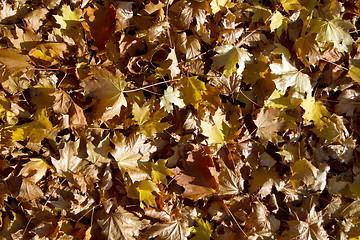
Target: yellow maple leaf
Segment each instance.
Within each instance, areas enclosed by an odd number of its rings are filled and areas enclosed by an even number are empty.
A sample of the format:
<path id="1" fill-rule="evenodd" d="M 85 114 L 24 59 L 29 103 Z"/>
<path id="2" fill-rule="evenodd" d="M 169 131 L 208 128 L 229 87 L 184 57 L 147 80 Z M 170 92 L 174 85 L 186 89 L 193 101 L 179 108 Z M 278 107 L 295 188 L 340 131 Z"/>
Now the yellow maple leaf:
<path id="1" fill-rule="evenodd" d="M 58 64 L 64 57 L 64 53 L 68 52 L 66 43 L 59 43 L 55 42 L 53 43 L 43 43 L 38 45 L 34 48 L 33 48 L 29 51 L 29 55 L 35 63 L 36 64 L 46 67 L 50 67 L 50 66 Z"/>
<path id="2" fill-rule="evenodd" d="M 62 15 L 63 16 L 57 15 L 52 16 L 56 19 L 57 25 L 58 23 L 61 27 L 61 29 L 68 29 L 72 26 L 76 25 L 79 22 L 83 20 L 82 18 L 80 9 L 77 8 L 72 11 L 70 6 L 65 4 L 64 4 L 61 9 Z"/>
<path id="3" fill-rule="evenodd" d="M 306 92 L 309 96 L 311 94 L 312 90 L 310 79 L 308 75 L 301 72 L 288 61 L 284 54 L 282 54 L 282 63 L 274 63 L 270 64 L 271 73 L 275 74 L 280 76 L 278 78 L 274 79 L 274 81 L 276 88 L 284 93 L 288 87 L 293 87 L 295 92 L 292 97 L 303 97 Z"/>
<path id="4" fill-rule="evenodd" d="M 191 227 L 191 232 L 195 234 L 196 235 L 189 240 L 210 240 L 210 239 L 212 232 L 211 226 L 209 222 L 205 220 L 205 221 L 201 218 L 196 218 L 195 221 L 197 222 L 198 226 L 199 227 Z"/>
<path id="5" fill-rule="evenodd" d="M 350 34 L 347 31 L 355 27 L 348 21 L 338 18 L 327 21 L 322 21 L 315 23 L 320 25 L 320 29 L 316 38 L 320 45 L 320 46 L 327 47 L 328 43 L 333 43 L 335 48 L 341 53 L 345 52 L 349 52 L 354 41 Z M 314 28 L 317 29 L 317 27 Z"/>
<path id="6" fill-rule="evenodd" d="M 170 176 L 174 174 L 166 167 L 167 160 L 165 159 L 160 159 L 156 162 L 151 162 L 151 166 L 152 170 L 151 169 L 151 174 L 153 181 L 158 182 L 160 182 L 166 185 L 167 183 L 167 181 L 166 176 Z"/>
<path id="7" fill-rule="evenodd" d="M 193 76 L 191 77 L 184 77 L 182 80 L 183 87 L 182 94 L 182 100 L 183 98 L 185 104 L 188 105 L 193 104 L 196 109 L 201 101 L 202 101 L 202 96 L 205 90 L 206 90 L 205 83 L 197 79 L 197 76 Z"/>
<path id="8" fill-rule="evenodd" d="M 280 0 L 281 3 L 285 11 L 288 12 L 291 10 L 300 10 L 307 9 L 299 3 L 298 0 Z"/>
<path id="9" fill-rule="evenodd" d="M 212 11 L 213 14 L 215 14 L 221 10 L 221 7 L 225 7 L 228 3 L 228 2 L 232 2 L 228 0 L 212 0 L 210 4 Z"/>
<path id="10" fill-rule="evenodd" d="M 330 114 L 326 108 L 322 103 L 318 102 L 316 102 L 314 97 L 307 95 L 306 99 L 304 99 L 300 105 L 305 111 L 303 115 L 304 120 L 308 122 L 309 124 L 312 120 L 313 121 L 315 126 L 320 129 L 320 130 L 324 128 L 324 126 L 328 124 L 331 121 L 327 118 L 330 117 Z"/>
<path id="11" fill-rule="evenodd" d="M 136 186 L 136 189 L 139 193 L 140 208 L 146 208 L 144 207 L 149 206 L 156 207 L 157 206 L 153 192 L 160 192 L 160 191 L 154 182 L 153 182 L 149 180 L 143 180 L 143 182 L 142 180 L 137 188 Z"/>
<path id="12" fill-rule="evenodd" d="M 224 74 L 226 77 L 230 77 L 234 72 L 237 72 L 237 74 L 241 74 L 244 71 L 245 67 L 245 62 L 250 61 L 250 57 L 253 56 L 247 50 L 243 48 L 239 48 L 232 45 L 224 45 L 222 46 L 216 47 L 215 50 L 218 54 L 216 54 L 213 58 L 213 62 L 212 66 L 216 68 L 224 67 Z"/>
<path id="13" fill-rule="evenodd" d="M 226 116 L 225 116 L 220 108 L 218 108 L 213 117 L 213 124 L 208 121 L 205 121 L 201 120 L 201 128 L 204 135 L 208 137 L 208 140 L 209 144 L 223 144 L 228 141 L 230 137 L 228 133 L 229 133 L 230 128 L 226 120 Z"/>
<path id="14" fill-rule="evenodd" d="M 180 93 L 178 89 L 174 89 L 173 87 L 169 86 L 168 87 L 164 92 L 164 95 L 161 97 L 160 106 L 165 109 L 168 113 L 172 113 L 173 109 L 174 109 L 172 103 L 180 108 L 186 107 L 185 106 L 183 99 L 180 98 Z"/>
<path id="15" fill-rule="evenodd" d="M 287 31 L 287 28 L 289 20 L 288 18 L 283 16 L 279 11 L 276 11 L 274 15 L 270 18 L 270 26 L 271 32 L 274 32 L 276 29 L 276 34 L 279 38 L 282 33 Z"/>
<path id="16" fill-rule="evenodd" d="M 29 138 L 29 141 L 32 142 L 36 143 L 40 142 L 47 136 L 46 132 L 52 129 L 52 124 L 49 119 L 48 117 L 46 108 L 43 108 L 35 112 L 35 121 L 28 123 L 23 124 L 19 126 L 15 126 L 13 131 L 12 132 L 12 139 L 15 141 L 23 141 Z"/>
<path id="17" fill-rule="evenodd" d="M 148 121 L 150 118 L 150 107 L 149 105 L 145 105 L 141 107 L 135 102 L 134 102 L 132 106 L 132 113 L 134 117 L 133 119 L 137 122 L 137 124 L 141 125 Z"/>

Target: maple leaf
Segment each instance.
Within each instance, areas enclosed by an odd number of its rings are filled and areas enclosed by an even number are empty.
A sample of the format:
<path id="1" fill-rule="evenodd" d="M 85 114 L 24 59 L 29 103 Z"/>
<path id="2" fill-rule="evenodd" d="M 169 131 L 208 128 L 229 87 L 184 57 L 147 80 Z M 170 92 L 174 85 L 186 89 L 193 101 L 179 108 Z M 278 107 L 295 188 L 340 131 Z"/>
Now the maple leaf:
<path id="1" fill-rule="evenodd" d="M 194 20 L 194 18 L 196 19 L 196 23 L 199 25 L 203 25 L 207 21 L 206 18 L 206 12 L 207 6 L 205 2 L 200 2 L 186 1 L 185 7 L 181 10 L 180 20 L 184 23 L 186 27 L 189 27 L 190 25 Z"/>
<path id="2" fill-rule="evenodd" d="M 284 232 L 283 236 L 290 239 L 293 238 L 305 239 L 310 240 L 325 240 L 329 239 L 329 237 L 322 225 L 323 224 L 323 220 L 321 214 L 321 212 L 316 212 L 315 208 L 315 204 L 311 209 L 310 212 L 307 217 L 306 221 L 296 220 L 289 221 L 287 222 L 289 226 L 289 230 Z"/>
<path id="3" fill-rule="evenodd" d="M 67 45 L 64 43 L 59 43 L 55 42 L 53 43 L 43 43 L 38 45 L 34 48 L 29 51 L 29 55 L 36 64 L 42 66 L 46 67 L 46 68 L 56 64 L 60 63 L 63 58 L 64 60 L 64 53 L 68 53 Z"/>
<path id="4" fill-rule="evenodd" d="M 86 80 L 81 83 L 84 88 L 86 92 L 100 100 L 96 107 L 96 118 L 102 121 L 106 121 L 111 119 L 115 116 L 120 114 L 122 106 L 127 106 L 127 102 L 123 92 L 127 84 L 122 73 L 117 69 L 115 75 L 109 71 L 103 68 L 94 68 L 90 70 L 96 79 L 94 81 Z"/>
<path id="5" fill-rule="evenodd" d="M 22 170 L 21 168 L 20 174 L 30 182 L 34 183 L 34 184 L 44 177 L 48 169 L 50 169 L 50 167 L 47 163 L 47 162 L 42 159 L 38 158 L 31 158 L 29 162 L 23 165 Z"/>
<path id="6" fill-rule="evenodd" d="M 45 7 L 39 7 L 28 13 L 24 18 L 24 20 L 28 28 L 32 29 L 33 31 L 37 32 L 46 18 L 47 13 L 48 15 L 49 10 Z"/>
<path id="7" fill-rule="evenodd" d="M 52 16 L 56 19 L 57 25 L 58 23 L 61 27 L 61 29 L 69 29 L 77 24 L 78 24 L 78 22 L 82 21 L 81 13 L 79 9 L 71 10 L 71 7 L 68 5 L 64 4 L 61 9 L 62 15 L 63 16 L 58 15 L 54 15 Z"/>
<path id="8" fill-rule="evenodd" d="M 109 152 L 114 157 L 118 164 L 118 166 L 122 173 L 123 177 L 125 177 L 125 173 L 128 173 L 131 179 L 135 181 L 138 180 L 145 180 L 149 175 L 148 171 L 144 164 L 149 161 L 150 154 L 156 150 L 156 147 L 149 143 L 145 143 L 148 139 L 142 134 L 137 135 L 133 135 L 127 138 L 123 135 L 121 133 L 117 133 L 112 140 L 116 148 Z"/>
<path id="9" fill-rule="evenodd" d="M 288 24 L 289 20 L 288 18 L 283 16 L 279 11 L 276 11 L 272 16 L 270 19 L 270 26 L 271 32 L 274 32 L 276 29 L 276 34 L 279 38 L 283 32 L 287 31 Z"/>
<path id="10" fill-rule="evenodd" d="M 104 49 L 115 29 L 116 23 L 116 10 L 112 4 L 107 7 L 96 4 L 94 7 L 87 7 L 85 10 L 85 21 L 82 22 L 84 29 L 89 33 L 90 37 L 94 40 L 93 45 L 98 49 L 93 49 L 100 51 Z"/>
<path id="11" fill-rule="evenodd" d="M 250 181 L 250 192 L 260 194 L 261 197 L 265 197 L 269 195 L 271 193 L 273 186 L 278 187 L 279 187 L 282 181 L 279 174 L 275 169 L 274 167 L 269 169 L 268 171 L 265 167 L 261 167 L 253 171 Z"/>
<path id="12" fill-rule="evenodd" d="M 145 206 L 149 206 L 156 207 L 157 205 L 155 199 L 155 195 L 154 197 L 153 192 L 159 193 L 160 191 L 154 182 L 153 182 L 149 180 L 144 180 L 140 182 L 140 183 L 136 188 L 136 189 L 139 193 L 139 197 L 140 205 L 141 208 L 145 208 Z M 145 204 L 145 205 L 143 204 L 144 202 Z"/>
<path id="13" fill-rule="evenodd" d="M 218 193 L 220 196 L 225 195 L 225 196 L 230 195 L 239 195 L 242 191 L 244 188 L 244 180 L 241 175 L 241 173 L 239 167 L 237 167 L 233 170 L 229 169 L 226 165 L 222 160 L 219 160 L 218 162 L 220 166 L 221 170 L 218 177 L 219 181 L 219 191 Z"/>
<path id="14" fill-rule="evenodd" d="M 240 75 L 244 70 L 245 68 L 245 62 L 250 61 L 250 57 L 253 55 L 246 50 L 247 49 L 234 47 L 233 45 L 225 45 L 217 47 L 216 46 L 215 50 L 217 53 L 213 58 L 213 62 L 212 66 L 216 68 L 224 67 L 224 76 L 229 77 L 235 72 Z"/>
<path id="15" fill-rule="evenodd" d="M 286 58 L 284 54 L 282 54 L 282 64 L 274 63 L 270 64 L 271 73 L 281 76 L 273 80 L 275 82 L 276 88 L 284 93 L 288 87 L 292 87 L 295 91 L 292 97 L 300 97 L 306 94 L 311 95 L 312 89 L 310 80 L 309 76 L 296 69 Z"/>
<path id="16" fill-rule="evenodd" d="M 31 67 L 31 64 L 29 63 L 30 59 L 27 55 L 19 54 L 21 53 L 13 49 L 0 49 L 0 62 L 2 66 L 5 66 L 5 68 L 9 73 L 11 75 L 19 72 L 22 71 L 28 70 L 29 67 Z"/>
<path id="17" fill-rule="evenodd" d="M 51 130 L 52 128 L 52 124 L 49 119 L 47 114 L 47 110 L 44 108 L 41 109 L 36 111 L 35 116 L 35 121 L 34 121 L 17 126 L 15 126 L 13 131 L 12 132 L 12 139 L 15 141 L 23 141 L 29 138 L 30 143 L 31 142 L 38 143 L 42 141 L 47 135 L 47 131 Z"/>
<path id="18" fill-rule="evenodd" d="M 209 156 L 203 157 L 201 149 L 193 150 L 188 156 L 186 163 L 187 165 L 185 170 L 182 170 L 180 174 L 176 174 L 175 179 L 177 183 L 185 188 L 185 192 L 182 193 L 182 197 L 183 196 L 190 199 L 197 200 L 203 198 L 212 194 L 217 191 L 219 187 L 218 178 L 215 166 L 212 160 Z"/>
<path id="19" fill-rule="evenodd" d="M 178 40 L 178 48 L 181 52 L 185 54 L 186 58 L 187 59 L 191 59 L 195 57 L 201 53 L 200 51 L 201 47 L 199 40 L 194 36 L 192 35 L 188 36 L 185 32 L 180 34 L 179 35 L 177 42 Z"/>
<path id="20" fill-rule="evenodd" d="M 166 166 L 167 160 L 165 159 L 160 159 L 156 162 L 151 162 L 151 166 L 152 170 L 151 171 L 151 176 L 154 182 L 160 182 L 166 185 L 167 183 L 166 175 L 167 176 L 172 176 L 173 174 Z"/>
<path id="21" fill-rule="evenodd" d="M 135 102 L 132 106 L 132 113 L 134 117 L 134 119 L 137 123 L 137 124 L 141 125 L 150 120 L 150 107 L 149 105 L 145 105 L 141 107 Z"/>
<path id="22" fill-rule="evenodd" d="M 317 177 L 318 173 L 318 169 L 311 164 L 308 160 L 304 159 L 292 163 L 291 167 L 292 175 L 291 182 L 295 190 L 299 185 L 300 187 L 300 180 L 308 186 L 314 184 L 315 180 Z"/>
<path id="23" fill-rule="evenodd" d="M 209 144 L 223 144 L 232 138 L 228 134 L 230 129 L 229 125 L 226 120 L 226 116 L 225 116 L 220 108 L 218 108 L 213 117 L 213 124 L 208 121 L 205 121 L 201 120 L 201 128 L 204 135 L 208 137 L 208 140 Z"/>
<path id="24" fill-rule="evenodd" d="M 206 90 L 205 84 L 204 82 L 197 79 L 199 77 L 195 76 L 191 76 L 193 77 L 186 77 L 182 78 L 182 82 L 183 88 L 181 92 L 183 96 L 181 96 L 184 101 L 185 105 L 193 104 L 196 109 L 202 100 L 202 96 Z"/>
<path id="25" fill-rule="evenodd" d="M 140 220 L 138 217 L 122 208 L 121 206 L 118 206 L 116 210 L 105 219 L 101 220 L 97 220 L 102 229 L 102 231 L 106 238 L 111 240 L 115 240 L 119 239 L 124 240 L 135 240 L 139 234 L 140 230 L 148 226 L 148 221 L 144 220 Z"/>
<path id="26" fill-rule="evenodd" d="M 55 113 L 66 114 L 68 114 L 70 118 L 70 124 L 76 128 L 82 127 L 87 125 L 87 121 L 83 112 L 83 109 L 76 104 L 72 99 L 65 91 L 61 90 L 56 90 L 55 92 L 50 95 L 55 96 L 55 100 L 53 105 L 53 109 Z"/>
<path id="27" fill-rule="evenodd" d="M 150 239 L 156 237 L 156 239 L 161 240 L 182 240 L 187 238 L 190 234 L 190 228 L 189 228 L 187 223 L 183 221 L 172 221 L 174 222 L 163 223 L 159 223 L 159 222 L 154 225 L 145 232 L 145 235 L 146 239 Z"/>
<path id="28" fill-rule="evenodd" d="M 260 139 L 262 143 L 266 145 L 268 140 L 269 141 L 276 143 L 282 138 L 276 133 L 283 130 L 287 123 L 283 121 L 278 119 L 279 114 L 280 110 L 275 108 L 270 108 L 266 109 L 262 108 L 255 121 L 254 122 L 256 125 L 258 129 L 256 134 Z"/>
<path id="29" fill-rule="evenodd" d="M 290 10 L 302 10 L 307 9 L 299 3 L 298 0 L 280 0 L 281 3 L 285 11 L 289 13 Z"/>
<path id="30" fill-rule="evenodd" d="M 58 160 L 52 157 L 51 159 L 52 163 L 55 167 L 57 172 L 60 176 L 65 176 L 70 173 L 76 173 L 80 171 L 83 167 L 84 164 L 82 159 L 78 156 L 78 150 L 80 143 L 80 139 L 79 139 L 74 142 L 72 142 L 74 141 L 64 142 L 63 148 L 59 150 L 60 155 L 60 159 Z"/>
<path id="31" fill-rule="evenodd" d="M 18 197 L 24 200 L 29 201 L 39 198 L 44 198 L 44 195 L 41 189 L 35 184 L 30 180 L 26 178 L 23 178 L 22 181 Z"/>
<path id="32" fill-rule="evenodd" d="M 160 98 L 160 106 L 165 109 L 168 113 L 172 113 L 173 109 L 174 109 L 172 103 L 180 108 L 186 107 L 183 101 L 180 97 L 180 93 L 178 89 L 174 89 L 174 88 L 170 86 L 164 91 L 164 95 Z"/>
<path id="33" fill-rule="evenodd" d="M 41 40 L 42 39 L 41 34 L 37 34 L 31 30 L 29 29 L 22 29 L 16 26 L 15 31 L 16 35 L 15 35 L 10 31 L 5 31 L 4 34 L 9 40 L 13 45 L 15 48 L 29 51 L 30 50 L 36 46 Z M 35 23 L 38 24 L 38 23 L 39 22 Z"/>
<path id="34" fill-rule="evenodd" d="M 348 52 L 351 50 L 351 46 L 354 42 L 353 38 L 351 37 L 349 33 L 345 32 L 346 31 L 354 28 L 354 26 L 348 21 L 338 18 L 336 18 L 329 21 L 325 21 L 321 22 L 320 30 L 317 35 L 316 40 L 320 43 L 324 43 L 326 44 L 330 42 L 334 44 L 334 46 L 338 51 L 342 53 L 344 52 Z"/>
<path id="35" fill-rule="evenodd" d="M 305 111 L 305 113 L 302 117 L 308 122 L 313 121 L 315 126 L 321 130 L 322 129 L 329 123 L 329 121 L 328 117 L 330 117 L 330 114 L 326 108 L 322 103 L 318 102 L 316 102 L 314 97 L 307 95 L 306 99 L 304 99 L 300 105 Z"/>
<path id="36" fill-rule="evenodd" d="M 306 65 L 304 66 L 310 67 L 310 65 L 315 66 L 318 62 L 321 56 L 320 55 L 319 48 L 316 41 L 315 42 L 316 34 L 311 34 L 296 39 L 295 43 L 294 44 L 294 49 L 298 58 Z"/>
<path id="37" fill-rule="evenodd" d="M 195 221 L 197 222 L 198 226 L 199 227 L 191 227 L 191 232 L 196 235 L 189 240 L 210 240 L 210 239 L 212 232 L 211 226 L 209 222 L 205 220 L 205 221 L 201 218 L 196 218 Z"/>
<path id="38" fill-rule="evenodd" d="M 99 143 L 98 146 L 95 146 L 91 141 L 87 141 L 87 152 L 88 156 L 87 158 L 91 163 L 96 165 L 97 166 L 102 166 L 100 165 L 104 163 L 108 163 L 112 160 L 108 157 L 108 153 L 109 153 L 111 149 L 109 143 L 109 135 L 108 135 L 102 139 Z"/>
<path id="39" fill-rule="evenodd" d="M 225 7 L 228 3 L 229 5 L 231 1 L 227 0 L 213 0 L 210 2 L 211 10 L 212 8 L 212 13 L 215 14 L 220 11 L 222 7 Z"/>
<path id="40" fill-rule="evenodd" d="M 139 126 L 139 132 L 142 133 L 152 140 L 154 140 L 156 136 L 157 133 L 161 133 L 163 132 L 171 126 L 168 122 L 162 122 L 160 121 L 168 115 L 165 111 L 161 110 L 157 111 L 155 111 L 150 117 L 150 119 L 143 124 Z"/>

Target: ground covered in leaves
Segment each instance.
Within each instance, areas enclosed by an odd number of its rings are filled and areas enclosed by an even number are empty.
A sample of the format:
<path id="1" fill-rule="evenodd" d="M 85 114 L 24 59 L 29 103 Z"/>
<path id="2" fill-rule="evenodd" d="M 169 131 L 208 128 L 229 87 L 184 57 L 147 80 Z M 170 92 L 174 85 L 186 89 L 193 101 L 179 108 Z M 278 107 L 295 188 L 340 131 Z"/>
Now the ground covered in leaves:
<path id="1" fill-rule="evenodd" d="M 227 239 L 360 239 L 360 150 L 357 146 L 360 135 L 360 53 L 359 26 L 360 3 L 355 0 L 263 0 L 164 0 L 128 1 L 48 0 L 42 1 L 2 0 L 0 14 L 0 232 L 0 239 Z"/>

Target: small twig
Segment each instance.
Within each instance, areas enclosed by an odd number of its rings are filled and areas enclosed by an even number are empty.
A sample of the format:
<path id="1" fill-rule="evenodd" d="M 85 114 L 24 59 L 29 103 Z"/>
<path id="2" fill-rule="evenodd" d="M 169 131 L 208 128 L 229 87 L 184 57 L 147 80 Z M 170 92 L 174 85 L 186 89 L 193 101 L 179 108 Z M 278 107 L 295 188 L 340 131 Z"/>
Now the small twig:
<path id="1" fill-rule="evenodd" d="M 123 93 L 127 93 L 134 92 L 147 89 L 148 88 L 159 85 L 166 83 L 177 81 L 178 80 L 168 80 L 166 81 L 157 83 L 149 85 L 135 89 L 123 91 Z"/>
<path id="2" fill-rule="evenodd" d="M 326 62 L 334 65 L 338 67 L 343 69 L 344 70 L 350 71 L 349 70 L 349 69 L 340 65 L 333 62 L 327 60 L 323 58 L 320 58 L 320 60 L 322 60 Z"/>
<path id="3" fill-rule="evenodd" d="M 248 236 L 245 232 L 241 227 L 239 223 L 238 222 L 235 217 L 227 206 L 226 204 L 220 196 L 215 192 L 214 192 L 215 194 L 220 200 L 225 210 L 231 217 L 234 221 L 237 226 L 245 236 L 245 237 L 249 237 Z"/>

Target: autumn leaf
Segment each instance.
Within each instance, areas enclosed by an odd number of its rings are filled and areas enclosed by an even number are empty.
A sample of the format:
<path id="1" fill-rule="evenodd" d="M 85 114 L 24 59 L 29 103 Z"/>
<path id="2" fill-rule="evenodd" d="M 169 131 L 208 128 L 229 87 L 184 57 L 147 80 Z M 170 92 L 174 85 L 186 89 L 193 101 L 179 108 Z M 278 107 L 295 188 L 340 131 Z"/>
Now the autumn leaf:
<path id="1" fill-rule="evenodd" d="M 210 240 L 210 239 L 212 232 L 211 226 L 209 222 L 205 220 L 205 222 L 202 218 L 198 218 L 194 220 L 197 222 L 198 226 L 199 227 L 191 227 L 191 232 L 196 235 L 189 240 Z"/>
<path id="2" fill-rule="evenodd" d="M 282 53 L 282 64 L 274 63 L 270 64 L 271 73 L 280 76 L 273 80 L 276 86 L 276 88 L 284 93 L 288 87 L 292 87 L 295 91 L 294 96 L 298 98 L 304 96 L 307 92 L 308 96 L 312 92 L 312 88 L 309 76 L 296 69 L 286 58 Z"/>
<path id="3" fill-rule="evenodd" d="M 52 128 L 52 124 L 48 117 L 46 108 L 43 108 L 35 112 L 35 120 L 29 123 L 26 123 L 21 125 L 15 126 L 13 131 L 12 132 L 12 139 L 15 141 L 23 141 L 27 139 L 31 142 L 37 143 L 42 141 L 47 135 L 47 131 L 48 131 Z"/>
<path id="4" fill-rule="evenodd" d="M 186 161 L 187 166 L 185 170 L 182 170 L 180 174 L 175 175 L 175 179 L 177 183 L 185 188 L 185 192 L 182 193 L 182 196 L 190 199 L 197 200 L 203 198 L 212 194 L 219 189 L 218 177 L 215 166 L 212 160 L 209 156 L 204 157 L 202 154 L 202 150 L 198 149 L 191 152 Z"/>
<path id="5" fill-rule="evenodd" d="M 108 153 L 111 151 L 109 137 L 108 135 L 102 139 L 96 147 L 91 141 L 87 141 L 87 145 L 86 143 L 87 148 L 87 152 L 88 156 L 87 158 L 91 163 L 96 165 L 97 166 L 101 166 L 101 164 L 108 163 L 112 160 L 108 157 Z"/>
<path id="6" fill-rule="evenodd" d="M 174 88 L 170 86 L 164 91 L 164 95 L 160 98 L 160 106 L 164 108 L 168 113 L 172 113 L 173 109 L 174 109 L 172 103 L 180 108 L 186 107 L 183 101 L 180 97 L 180 93 L 178 89 L 174 89 Z"/>
<path id="7" fill-rule="evenodd" d="M 276 133 L 283 130 L 287 123 L 282 120 L 278 119 L 279 111 L 280 110 L 275 108 L 271 108 L 265 109 L 263 108 L 259 114 L 258 114 L 256 119 L 254 122 L 256 125 L 258 129 L 256 133 L 256 134 L 260 139 L 262 143 L 266 145 L 267 141 L 270 141 L 276 143 L 282 138 Z"/>
<path id="8" fill-rule="evenodd" d="M 160 182 L 164 184 L 167 184 L 167 180 L 166 177 L 168 176 L 172 176 L 173 174 L 166 166 L 167 160 L 165 159 L 160 159 L 156 162 L 151 162 L 151 169 L 152 167 L 151 174 L 152 180 L 156 182 Z"/>
<path id="9" fill-rule="evenodd" d="M 83 159 L 81 159 L 78 155 L 78 151 L 80 143 L 79 139 L 74 142 L 73 141 L 65 142 L 64 143 L 63 148 L 59 150 L 60 155 L 60 159 L 58 160 L 54 158 L 51 158 L 52 164 L 54 165 L 57 172 L 60 176 L 65 176 L 68 174 L 74 173 L 78 172 L 83 169 L 84 164 Z"/>
<path id="10" fill-rule="evenodd" d="M 135 181 L 138 180 L 144 180 L 150 175 L 145 165 L 149 160 L 150 154 L 156 150 L 156 147 L 151 145 L 151 143 L 146 143 L 147 138 L 141 134 L 137 135 L 133 135 L 127 138 L 120 133 L 117 133 L 112 140 L 116 148 L 109 152 L 114 157 L 118 164 L 119 169 L 121 170 L 123 176 L 125 177 L 125 174 L 128 173 L 131 179 Z"/>
<path id="11" fill-rule="evenodd" d="M 95 80 L 86 80 L 82 82 L 82 86 L 83 85 L 86 92 L 90 94 L 91 96 L 96 97 L 99 101 L 96 107 L 96 118 L 102 121 L 106 121 L 120 114 L 122 106 L 127 107 L 127 102 L 123 92 L 127 84 L 122 73 L 118 69 L 115 74 L 115 75 L 109 71 L 103 68 L 93 68 L 91 71 L 95 78 Z"/>
<path id="12" fill-rule="evenodd" d="M 153 182 L 149 180 L 144 180 L 140 182 L 140 183 L 136 188 L 136 189 L 139 193 L 139 197 L 140 205 L 141 208 L 146 208 L 144 207 L 149 206 L 156 207 L 155 195 L 154 197 L 153 193 L 154 192 L 158 193 L 160 191 L 154 182 Z M 145 202 L 145 206 L 144 204 Z"/>
<path id="13" fill-rule="evenodd" d="M 82 20 L 81 13 L 78 8 L 73 11 L 69 5 L 66 5 L 64 4 L 61 9 L 62 15 L 63 16 L 57 15 L 52 16 L 56 19 L 57 25 L 58 23 L 61 27 L 61 29 L 66 29 L 70 30 L 73 26 L 77 24 Z"/>
<path id="14" fill-rule="evenodd" d="M 319 48 L 316 41 L 315 42 L 316 34 L 311 34 L 296 39 L 294 46 L 294 49 L 298 58 L 308 67 L 310 67 L 310 65 L 315 66 L 321 58 Z"/>
<path id="15" fill-rule="evenodd" d="M 203 132 L 204 135 L 208 137 L 208 140 L 209 144 L 222 144 L 226 143 L 229 139 L 229 134 L 228 136 L 230 128 L 226 120 L 226 116 L 222 114 L 222 109 L 218 108 L 213 117 L 213 124 L 208 121 L 201 121 L 201 128 Z"/>
<path id="16" fill-rule="evenodd" d="M 202 100 L 202 96 L 206 90 L 205 83 L 200 80 L 199 80 L 197 76 L 192 76 L 194 77 L 186 77 L 182 78 L 183 89 L 182 90 L 182 96 L 181 96 L 184 101 L 186 105 L 192 104 L 197 108 L 199 104 Z"/>
<path id="17" fill-rule="evenodd" d="M 29 51 L 29 55 L 35 63 L 37 65 L 39 65 L 45 67 L 49 67 L 53 65 L 59 64 L 64 58 L 64 54 L 68 52 L 67 45 L 64 43 L 59 43 L 55 42 L 53 43 L 43 43 L 38 45 L 34 48 Z"/>
<path id="18" fill-rule="evenodd" d="M 145 220 L 140 220 L 138 217 L 122 208 L 121 206 L 118 206 L 116 210 L 105 219 L 98 220 L 99 225 L 101 226 L 103 233 L 107 239 L 116 240 L 114 239 L 129 240 L 134 240 L 139 234 L 141 229 L 142 229 L 148 225 L 148 222 Z"/>
<path id="19" fill-rule="evenodd" d="M 305 111 L 305 113 L 303 116 L 306 121 L 309 122 L 313 121 L 315 126 L 321 130 L 322 129 L 329 123 L 328 117 L 329 119 L 330 115 L 330 114 L 326 108 L 322 103 L 318 102 L 315 101 L 315 98 L 308 95 L 302 102 L 300 105 Z"/>
<path id="20" fill-rule="evenodd" d="M 270 28 L 271 32 L 277 31 L 276 32 L 276 34 L 279 38 L 283 32 L 287 31 L 288 24 L 289 20 L 288 18 L 283 16 L 279 11 L 276 11 L 272 16 L 270 19 Z"/>
<path id="21" fill-rule="evenodd" d="M 50 165 L 44 160 L 40 158 L 31 158 L 30 161 L 23 165 L 23 167 L 20 172 L 20 173 L 23 177 L 27 179 L 27 181 L 31 182 L 35 184 L 42 179 L 45 175 L 48 169 L 50 169 Z"/>
<path id="22" fill-rule="evenodd" d="M 94 7 L 90 7 L 90 6 L 85 9 L 85 20 L 83 23 L 84 29 L 89 33 L 90 37 L 94 40 L 93 45 L 97 48 L 92 50 L 102 51 L 104 49 L 115 29 L 116 19 L 116 10 L 113 5 L 107 7 L 96 4 Z"/>
<path id="23" fill-rule="evenodd" d="M 354 42 L 354 41 L 350 34 L 345 31 L 347 31 L 354 28 L 354 26 L 348 21 L 338 18 L 336 18 L 329 21 L 324 21 L 321 23 L 320 30 L 317 35 L 316 40 L 317 41 L 323 46 L 327 46 L 328 43 L 333 43 L 335 48 L 341 53 L 345 52 L 349 52 L 351 50 L 351 46 Z"/>
<path id="24" fill-rule="evenodd" d="M 221 46 L 214 48 L 217 53 L 213 58 L 213 62 L 212 66 L 217 69 L 221 68 L 219 67 L 224 67 L 224 68 L 223 72 L 226 77 L 230 77 L 235 71 L 237 74 L 241 74 L 244 71 L 245 67 L 245 62 L 250 61 L 250 57 L 252 56 L 246 49 L 242 48 L 238 48 L 231 45 L 223 45 L 225 46 Z"/>

